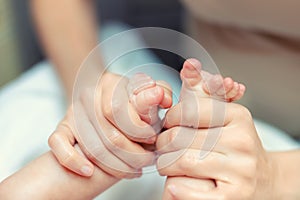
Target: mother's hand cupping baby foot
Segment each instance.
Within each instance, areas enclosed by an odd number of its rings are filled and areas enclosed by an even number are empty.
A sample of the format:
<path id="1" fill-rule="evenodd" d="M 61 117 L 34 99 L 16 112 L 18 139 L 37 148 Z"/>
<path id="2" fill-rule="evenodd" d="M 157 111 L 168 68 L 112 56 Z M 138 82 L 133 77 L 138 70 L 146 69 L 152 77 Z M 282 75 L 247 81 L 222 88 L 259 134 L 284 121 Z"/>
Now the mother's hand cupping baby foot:
<path id="1" fill-rule="evenodd" d="M 158 136 L 157 147 L 161 153 L 158 159 L 157 164 L 160 174 L 168 176 L 168 180 L 166 183 L 166 189 L 164 195 L 164 199 L 177 199 L 175 200 L 195 199 L 275 199 L 272 195 L 274 191 L 274 179 L 276 179 L 276 168 L 269 154 L 264 150 L 258 137 L 250 114 L 248 110 L 242 106 L 230 103 L 226 103 L 226 112 L 223 125 L 222 123 L 208 130 L 210 120 L 212 116 L 211 103 L 212 99 L 199 99 L 200 104 L 209 108 L 200 112 L 201 117 L 199 123 L 200 125 L 197 130 L 183 126 L 179 127 L 180 121 L 179 116 L 177 111 L 171 109 L 167 115 L 168 125 L 170 129 Z M 209 134 L 217 134 L 221 135 L 214 140 L 208 141 L 211 146 L 203 145 L 209 137 Z M 213 180 L 215 185 L 209 185 L 203 186 L 203 179 Z M 183 139 L 190 139 L 190 144 L 188 148 L 182 144 Z M 182 177 L 181 181 L 174 181 L 175 177 Z M 165 149 L 167 143 L 171 144 Z M 170 163 L 170 158 L 174 158 Z M 199 178 L 199 183 L 196 182 Z"/>
<path id="2" fill-rule="evenodd" d="M 185 64 L 181 73 L 181 77 L 183 80 L 183 89 L 181 95 L 181 101 L 167 112 L 165 126 L 169 129 L 159 135 L 157 142 L 157 148 L 160 153 L 157 164 L 160 174 L 168 176 L 163 199 L 167 200 L 204 199 L 272 199 L 273 180 L 275 171 L 272 160 L 264 150 L 258 137 L 253 123 L 251 115 L 247 109 L 242 106 L 236 104 L 223 102 L 215 99 L 222 99 L 226 101 L 230 101 L 238 99 L 242 97 L 246 88 L 241 84 L 236 83 L 229 79 L 217 78 L 218 82 L 214 82 L 216 78 L 208 74 L 209 80 L 206 80 L 206 86 L 201 83 L 206 72 L 196 73 L 194 69 L 200 66 L 198 61 L 193 60 Z M 212 95 L 216 98 L 207 98 L 208 91 L 212 91 Z M 224 85 L 222 91 L 220 91 L 221 85 Z M 186 109 L 191 107 L 192 100 L 193 109 Z M 192 64 L 192 66 L 187 66 L 186 64 Z"/>

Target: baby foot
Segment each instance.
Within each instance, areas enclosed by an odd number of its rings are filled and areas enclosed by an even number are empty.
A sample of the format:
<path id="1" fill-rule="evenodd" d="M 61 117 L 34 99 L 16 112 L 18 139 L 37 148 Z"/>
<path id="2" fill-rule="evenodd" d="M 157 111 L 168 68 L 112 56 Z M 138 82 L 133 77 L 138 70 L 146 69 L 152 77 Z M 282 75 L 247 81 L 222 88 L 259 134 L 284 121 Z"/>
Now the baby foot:
<path id="1" fill-rule="evenodd" d="M 182 81 L 182 87 L 180 99 L 186 98 L 190 98 L 188 94 L 191 93 L 198 95 L 202 97 L 211 97 L 219 99 L 224 101 L 231 102 L 240 99 L 244 94 L 246 87 L 242 84 L 234 81 L 229 77 L 224 78 L 220 75 L 213 75 L 208 72 L 201 70 L 201 63 L 196 59 L 190 58 L 185 61 L 181 70 L 180 74 Z"/>
<path id="2" fill-rule="evenodd" d="M 152 126 L 157 133 L 161 131 L 162 125 L 161 120 L 158 115 L 158 111 L 159 107 L 162 108 L 167 108 L 171 107 L 172 103 L 172 94 L 170 86 L 166 83 L 162 81 L 155 81 L 149 76 L 143 73 L 138 73 L 133 76 L 129 81 L 128 86 L 128 92 L 130 101 L 135 108 L 141 119 Z"/>

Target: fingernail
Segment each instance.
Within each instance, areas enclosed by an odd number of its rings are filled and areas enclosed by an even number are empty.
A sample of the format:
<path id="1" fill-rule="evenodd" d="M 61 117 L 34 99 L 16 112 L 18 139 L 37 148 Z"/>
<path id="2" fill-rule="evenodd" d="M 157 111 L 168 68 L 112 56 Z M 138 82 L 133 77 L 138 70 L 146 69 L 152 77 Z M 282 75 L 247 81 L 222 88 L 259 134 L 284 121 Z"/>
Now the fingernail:
<path id="1" fill-rule="evenodd" d="M 82 167 L 81 170 L 82 174 L 86 176 L 91 176 L 93 171 L 91 167 L 86 165 Z"/>
<path id="2" fill-rule="evenodd" d="M 198 60 L 194 58 L 191 58 L 187 59 L 188 62 L 192 65 L 194 65 L 192 66 L 198 70 L 201 70 L 201 64 L 199 60 L 198 62 Z"/>

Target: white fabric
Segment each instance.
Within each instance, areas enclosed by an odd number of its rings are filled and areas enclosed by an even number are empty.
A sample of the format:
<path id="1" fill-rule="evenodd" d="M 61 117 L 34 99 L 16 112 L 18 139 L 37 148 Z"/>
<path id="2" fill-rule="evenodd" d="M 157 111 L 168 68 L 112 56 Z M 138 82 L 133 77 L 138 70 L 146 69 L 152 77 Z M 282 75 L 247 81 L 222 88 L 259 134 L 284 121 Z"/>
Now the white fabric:
<path id="1" fill-rule="evenodd" d="M 1 180 L 21 167 L 30 160 L 49 149 L 47 143 L 47 138 L 55 128 L 59 121 L 63 116 L 65 108 L 63 96 L 55 74 L 49 64 L 50 63 L 43 62 L 24 74 L 19 78 L 3 88 L 0 93 L 0 139 L 0 180 Z"/>

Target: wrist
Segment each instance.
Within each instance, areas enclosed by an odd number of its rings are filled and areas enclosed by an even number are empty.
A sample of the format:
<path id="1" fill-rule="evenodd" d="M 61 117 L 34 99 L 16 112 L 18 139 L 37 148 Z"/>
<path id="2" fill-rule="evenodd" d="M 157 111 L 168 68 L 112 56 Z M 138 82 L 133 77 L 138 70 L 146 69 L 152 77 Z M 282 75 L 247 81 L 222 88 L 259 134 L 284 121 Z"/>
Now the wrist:
<path id="1" fill-rule="evenodd" d="M 274 199 L 282 200 L 285 199 L 293 200 L 294 199 L 300 199 L 300 191 L 299 193 L 300 183 L 299 179 L 300 173 L 300 162 L 299 155 L 300 151 L 289 151 L 285 152 L 275 152 L 269 153 L 272 163 L 274 186 L 272 191 Z"/>

